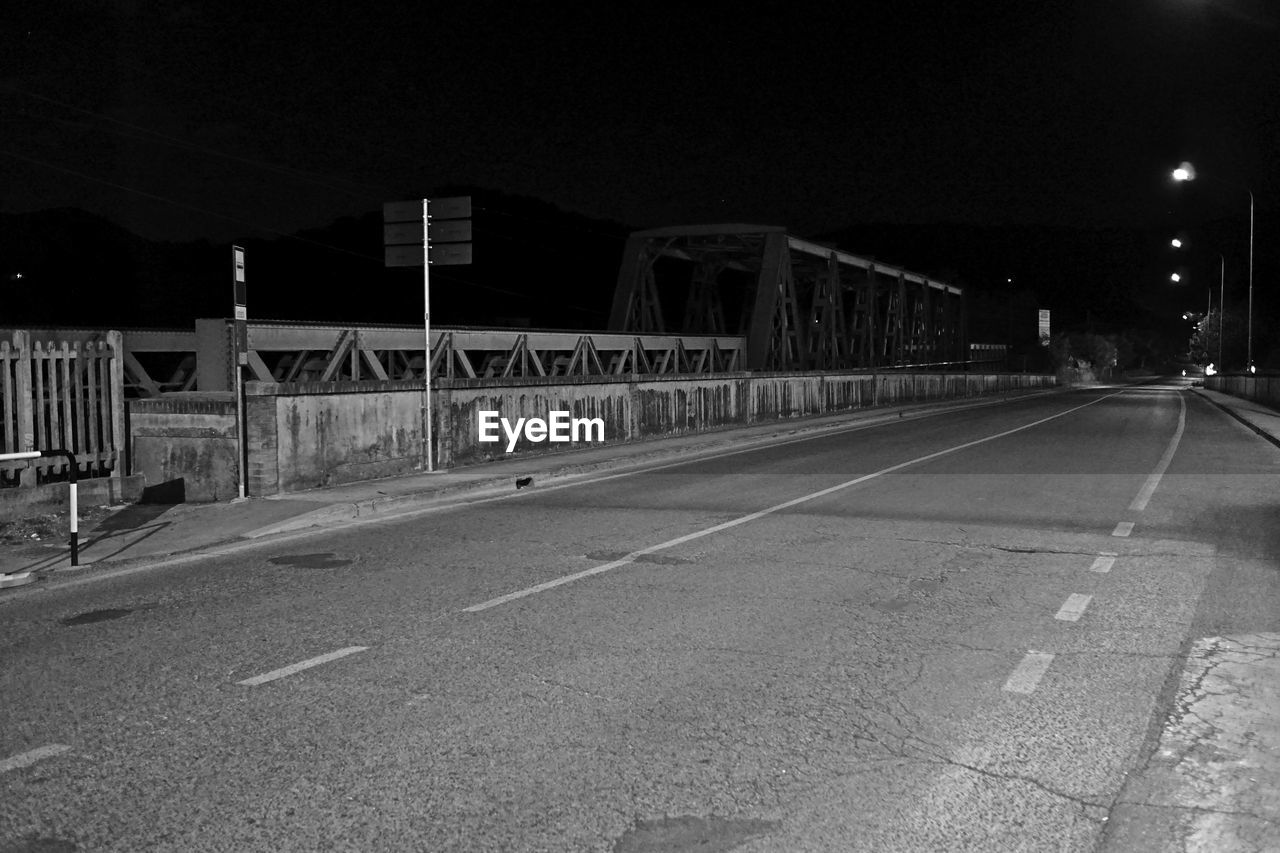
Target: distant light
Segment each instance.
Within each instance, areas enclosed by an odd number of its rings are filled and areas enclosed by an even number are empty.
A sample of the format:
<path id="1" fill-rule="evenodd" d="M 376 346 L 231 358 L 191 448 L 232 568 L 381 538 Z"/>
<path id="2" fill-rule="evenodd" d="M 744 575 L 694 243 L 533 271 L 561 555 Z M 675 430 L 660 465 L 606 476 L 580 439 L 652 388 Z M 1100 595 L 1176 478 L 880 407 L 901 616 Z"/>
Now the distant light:
<path id="1" fill-rule="evenodd" d="M 1173 273 L 1170 277 L 1171 281 L 1175 282 L 1175 283 L 1180 281 L 1181 277 L 1178 273 Z"/>
<path id="2" fill-rule="evenodd" d="M 1195 179 L 1195 170 L 1191 163 L 1184 161 L 1181 165 L 1172 172 L 1173 179 L 1177 181 L 1187 181 Z"/>
<path id="3" fill-rule="evenodd" d="M 1171 246 L 1174 248 L 1182 248 L 1182 242 L 1179 238 L 1175 238 L 1171 240 Z"/>
<path id="4" fill-rule="evenodd" d="M 1249 371 L 1251 374 L 1256 373 L 1256 365 L 1251 364 L 1249 367 Z"/>
<path id="5" fill-rule="evenodd" d="M 1205 368 L 1205 376 L 1211 376 L 1216 375 L 1217 371 L 1213 363 L 1209 363 Z"/>

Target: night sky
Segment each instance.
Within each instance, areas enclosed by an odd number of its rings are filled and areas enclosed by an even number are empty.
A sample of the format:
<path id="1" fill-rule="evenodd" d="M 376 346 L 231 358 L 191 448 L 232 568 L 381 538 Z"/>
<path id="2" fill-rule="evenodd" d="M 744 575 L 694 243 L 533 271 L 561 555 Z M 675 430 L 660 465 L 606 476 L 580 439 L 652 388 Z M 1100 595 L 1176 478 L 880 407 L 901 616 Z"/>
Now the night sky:
<path id="1" fill-rule="evenodd" d="M 1276 208 L 1280 192 L 1280 15 L 1264 0 L 1078 0 L 1071 2 L 752 4 L 491 3 L 462 0 L 399 5 L 259 2 L 50 1 L 7 10 L 0 90 L 0 213 L 73 206 L 101 215 L 148 239 L 224 241 L 289 233 L 380 209 L 382 201 L 431 195 L 438 187 L 471 185 L 537 198 L 572 212 L 638 227 L 707 222 L 779 223 L 802 237 L 828 234 L 858 223 L 1174 230 L 1247 217 L 1249 188 L 1263 211 Z M 1198 167 L 1194 185 L 1174 185 L 1168 171 L 1186 159 Z"/>
<path id="2" fill-rule="evenodd" d="M 1166 174 L 1184 158 L 1198 165 L 1202 215 L 1228 215 L 1247 185 L 1265 200 L 1280 192 L 1280 30 L 1263 0 L 1080 0 L 1066 3 L 628 4 L 437 2 L 391 6 L 313 3 L 55 2 L 23 6 L 4 37 L 3 211 L 78 206 L 105 215 L 146 237 L 227 239 L 251 226 L 291 232 L 446 184 L 475 184 L 538 197 L 570 210 L 645 227 L 688 222 L 745 221 L 789 225 L 797 234 L 819 234 L 852 222 L 940 222 L 1142 226 L 1173 216 L 1180 201 Z M 95 182 L 93 178 L 211 212 L 204 213 Z"/>

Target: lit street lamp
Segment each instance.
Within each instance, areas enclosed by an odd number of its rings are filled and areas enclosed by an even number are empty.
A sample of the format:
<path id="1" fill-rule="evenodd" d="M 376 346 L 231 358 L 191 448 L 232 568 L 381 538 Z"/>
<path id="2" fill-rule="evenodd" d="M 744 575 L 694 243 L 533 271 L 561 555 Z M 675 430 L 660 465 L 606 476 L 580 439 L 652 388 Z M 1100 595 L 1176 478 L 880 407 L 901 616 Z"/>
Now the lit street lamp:
<path id="1" fill-rule="evenodd" d="M 1219 373 L 1223 368 L 1223 343 L 1225 312 L 1225 255 L 1220 252 L 1220 305 L 1218 358 L 1216 363 Z M 1170 245 L 1174 248 L 1181 248 L 1183 244 L 1179 238 L 1173 238 Z M 1209 294 L 1209 306 L 1206 316 L 1206 328 L 1212 309 L 1211 288 Z M 1177 274 L 1174 274 L 1173 280 L 1177 281 Z"/>
<path id="2" fill-rule="evenodd" d="M 1181 278 L 1180 274 L 1176 273 L 1172 273 L 1170 277 L 1171 281 L 1175 283 L 1179 282 Z"/>
<path id="3" fill-rule="evenodd" d="M 1246 189 L 1250 199 L 1249 218 L 1249 255 L 1248 278 L 1247 339 L 1247 354 L 1246 365 L 1250 373 L 1254 371 L 1252 355 L 1252 322 L 1254 247 L 1254 195 L 1250 189 Z M 1195 179 L 1195 169 L 1189 162 L 1184 162 L 1172 172 L 1172 176 L 1175 181 L 1186 181 Z"/>

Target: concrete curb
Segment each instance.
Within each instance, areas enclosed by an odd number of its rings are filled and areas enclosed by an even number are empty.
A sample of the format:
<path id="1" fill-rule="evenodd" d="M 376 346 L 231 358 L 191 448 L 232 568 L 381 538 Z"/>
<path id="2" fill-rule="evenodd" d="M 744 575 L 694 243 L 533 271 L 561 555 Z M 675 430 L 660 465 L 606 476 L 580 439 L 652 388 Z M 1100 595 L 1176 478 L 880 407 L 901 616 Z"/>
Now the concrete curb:
<path id="1" fill-rule="evenodd" d="M 1205 394 L 1193 388 L 1192 391 L 1200 397 L 1218 408 L 1273 445 L 1280 447 L 1280 438 L 1252 422 L 1232 408 L 1217 401 Z"/>

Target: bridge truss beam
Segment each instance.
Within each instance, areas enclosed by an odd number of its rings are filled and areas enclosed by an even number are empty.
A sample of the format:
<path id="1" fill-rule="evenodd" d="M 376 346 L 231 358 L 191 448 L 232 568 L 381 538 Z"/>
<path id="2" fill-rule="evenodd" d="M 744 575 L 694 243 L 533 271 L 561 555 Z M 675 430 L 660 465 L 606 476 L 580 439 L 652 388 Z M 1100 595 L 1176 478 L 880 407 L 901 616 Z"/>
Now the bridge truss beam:
<path id="1" fill-rule="evenodd" d="M 782 227 L 728 224 L 655 229 L 630 235 L 617 279 L 609 329 L 624 332 L 661 330 L 674 321 L 671 311 L 684 288 L 683 334 L 733 333 L 745 335 L 747 370 L 834 369 L 942 365 L 966 360 L 963 293 L 959 288 L 923 275 L 788 235 Z M 737 315 L 725 306 L 740 306 Z M 693 269 L 680 274 L 679 266 Z"/>

